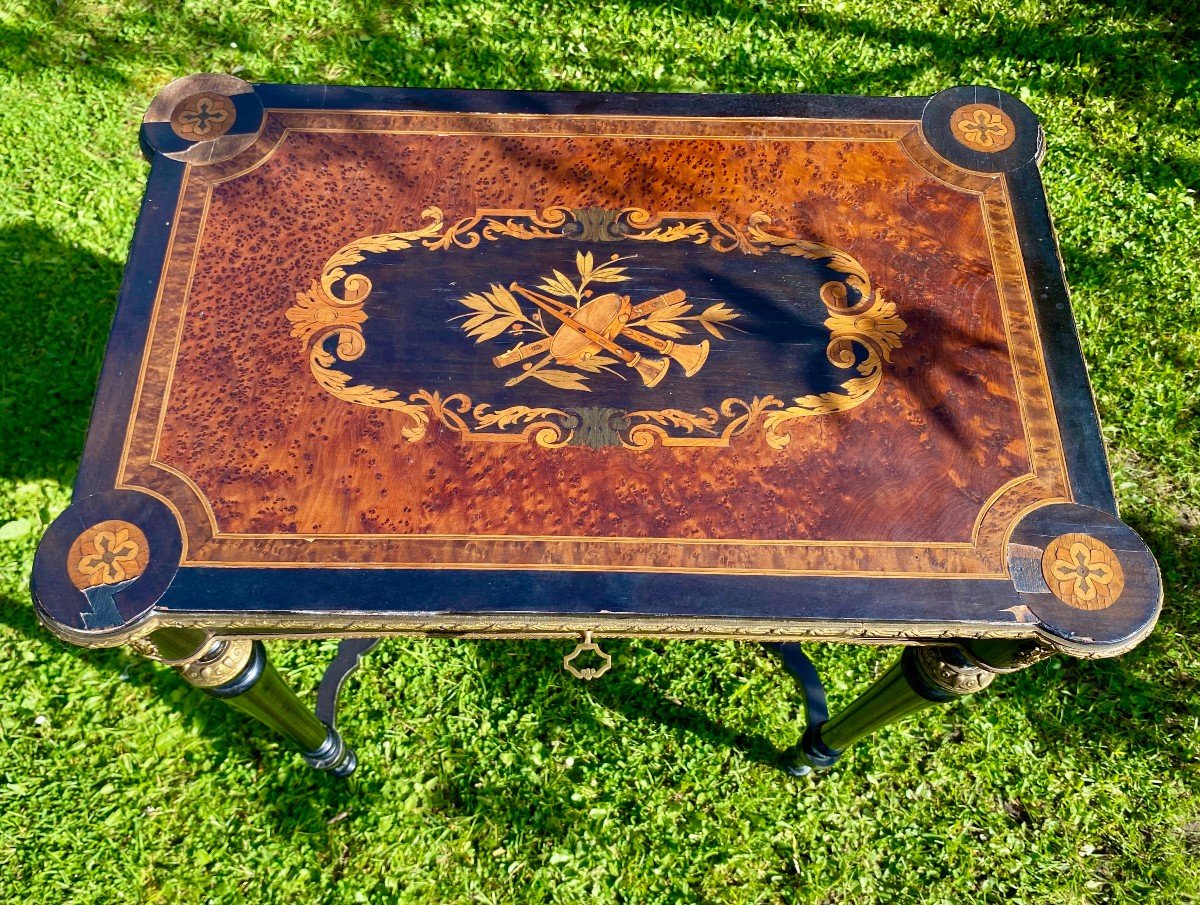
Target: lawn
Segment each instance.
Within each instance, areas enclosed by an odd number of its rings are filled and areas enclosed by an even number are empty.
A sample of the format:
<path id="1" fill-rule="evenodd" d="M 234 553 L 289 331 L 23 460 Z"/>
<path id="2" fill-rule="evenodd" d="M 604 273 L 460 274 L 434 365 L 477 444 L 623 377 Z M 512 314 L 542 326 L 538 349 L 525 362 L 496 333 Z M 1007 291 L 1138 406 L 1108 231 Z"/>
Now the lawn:
<path id="1" fill-rule="evenodd" d="M 0 2 L 0 332 L 10 349 L 0 384 L 0 899 L 25 902 L 887 902 L 1188 902 L 1200 900 L 1200 477 L 1200 15 L 1193 0 L 1153 3 L 866 0 L 795 2 L 548 3 L 519 0 L 165 2 Z M 41 530 L 67 504 L 147 167 L 138 153 L 137 124 L 156 90 L 178 74 L 221 70 L 259 81 L 547 89 L 927 94 L 954 84 L 993 84 L 1021 97 L 1041 116 L 1049 140 L 1043 170 L 1126 520 L 1145 536 L 1162 563 L 1167 603 L 1156 633 L 1129 656 L 1108 662 L 1051 661 L 995 683 L 987 693 L 885 730 L 818 781 L 791 779 L 769 765 L 773 752 L 798 738 L 798 697 L 778 665 L 753 645 L 613 641 L 614 673 L 587 686 L 560 669 L 567 644 L 389 640 L 345 692 L 344 729 L 363 765 L 349 783 L 309 771 L 287 746 L 185 685 L 169 670 L 120 650 L 78 651 L 55 640 L 36 623 L 26 581 Z M 829 645 L 815 650 L 836 708 L 895 656 L 889 650 Z M 310 696 L 334 644 L 275 644 L 275 661 Z"/>

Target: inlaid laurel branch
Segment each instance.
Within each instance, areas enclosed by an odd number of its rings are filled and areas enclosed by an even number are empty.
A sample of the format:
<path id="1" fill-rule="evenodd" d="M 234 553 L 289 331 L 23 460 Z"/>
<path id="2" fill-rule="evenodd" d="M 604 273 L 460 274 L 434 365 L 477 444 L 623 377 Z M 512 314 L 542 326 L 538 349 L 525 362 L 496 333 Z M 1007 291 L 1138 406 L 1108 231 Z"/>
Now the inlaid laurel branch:
<path id="1" fill-rule="evenodd" d="M 791 430 L 800 419 L 846 411 L 860 405 L 874 393 L 907 325 L 871 283 L 863 267 L 850 254 L 830 246 L 772 232 L 768 215 L 756 212 L 744 228 L 703 215 L 654 215 L 639 209 L 611 211 L 554 207 L 541 211 L 482 211 L 449 225 L 437 207 L 423 211 L 424 226 L 412 231 L 369 236 L 346 245 L 334 255 L 285 315 L 308 355 L 313 378 L 328 393 L 347 402 L 393 411 L 405 420 L 401 433 L 409 442 L 423 439 L 433 418 L 467 440 L 511 443 L 531 440 L 544 447 L 569 444 L 582 423 L 576 413 L 553 407 L 512 406 L 497 410 L 462 393 L 447 395 L 420 389 L 407 395 L 388 388 L 354 383 L 351 375 L 334 367 L 336 361 L 353 362 L 365 353 L 362 325 L 368 318 L 363 306 L 373 287 L 368 276 L 348 270 L 370 255 L 419 248 L 433 252 L 457 248 L 470 249 L 502 237 L 526 240 L 685 242 L 707 246 L 718 253 L 777 254 L 806 258 L 824 265 L 840 278 L 824 283 L 819 295 L 830 316 L 823 322 L 831 334 L 826 353 L 832 365 L 859 372 L 834 391 L 795 397 L 788 403 L 772 395 L 729 399 L 694 412 L 672 409 L 623 412 L 622 446 L 644 450 L 657 444 L 680 446 L 722 446 L 761 422 L 767 444 L 780 450 L 791 441 Z M 521 348 L 544 342 L 549 355 L 557 333 L 546 319 L 581 321 L 580 312 L 591 303 L 602 313 L 600 301 L 621 311 L 624 297 L 616 293 L 587 297 L 589 283 L 623 283 L 628 277 L 618 259 L 598 263 L 592 250 L 576 254 L 577 281 L 556 270 L 536 288 L 495 285 L 462 298 L 469 310 L 463 328 L 479 343 L 504 335 L 521 338 Z M 667 359 L 679 362 L 686 376 L 697 372 L 707 356 L 708 339 L 687 348 L 675 342 L 696 327 L 721 340 L 739 314 L 723 302 L 696 314 L 681 293 L 652 300 L 662 305 L 628 318 L 622 330 L 635 330 L 674 348 L 658 361 L 623 359 L 649 387 L 666 375 Z M 572 360 L 570 368 L 541 366 L 531 376 L 561 390 L 584 390 L 591 376 L 616 373 L 622 346 L 600 332 L 597 338 L 572 329 L 600 349 Z M 526 330 L 535 342 L 523 343 Z"/>
<path id="2" fill-rule="evenodd" d="M 592 251 L 575 253 L 578 282 L 556 269 L 532 290 L 514 283 L 507 287 L 493 283 L 487 290 L 471 293 L 459 300 L 469 311 L 450 320 L 466 320 L 460 326 L 478 343 L 504 338 L 517 339 L 516 345 L 491 359 L 498 369 L 520 364 L 520 372 L 504 384 L 511 387 L 531 378 L 564 390 L 588 391 L 588 375 L 608 374 L 622 380 L 626 379 L 618 368 L 622 363 L 637 373 L 647 386 L 655 386 L 665 377 L 672 361 L 677 362 L 687 378 L 699 372 L 708 358 L 708 340 L 696 344 L 678 341 L 691 332 L 686 322 L 693 322 L 718 339 L 725 338 L 718 328 L 741 316 L 721 302 L 696 315 L 680 289 L 636 305 L 626 296 L 613 291 L 597 295 L 589 284 L 617 284 L 631 280 L 620 263 L 637 257 L 614 255 L 597 265 Z"/>

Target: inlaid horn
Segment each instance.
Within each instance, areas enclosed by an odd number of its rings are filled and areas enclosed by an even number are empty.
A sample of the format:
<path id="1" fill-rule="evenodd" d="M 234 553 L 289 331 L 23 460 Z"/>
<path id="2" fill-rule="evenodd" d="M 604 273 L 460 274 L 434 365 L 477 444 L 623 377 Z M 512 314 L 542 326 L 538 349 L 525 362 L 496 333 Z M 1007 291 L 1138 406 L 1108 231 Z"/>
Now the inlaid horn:
<path id="1" fill-rule="evenodd" d="M 683 367 L 686 376 L 690 377 L 699 371 L 705 362 L 710 350 L 709 340 L 704 340 L 698 344 L 681 345 L 677 343 L 671 343 L 671 348 L 663 352 Z"/>
<path id="2" fill-rule="evenodd" d="M 584 348 L 590 343 L 615 355 L 629 367 L 637 371 L 647 387 L 652 387 L 662 380 L 670 366 L 667 359 L 647 358 L 639 353 L 632 352 L 619 345 L 611 338 L 595 330 L 579 318 L 587 310 L 596 310 L 588 307 L 602 302 L 604 298 L 616 299 L 615 295 L 596 299 L 572 313 L 566 306 L 557 301 L 527 289 L 514 282 L 509 287 L 564 324 L 564 328 L 585 339 Z M 610 322 L 619 326 L 623 322 L 615 317 L 616 312 L 612 312 L 614 316 Z M 554 346 L 553 342 L 550 347 L 553 354 Z"/>
<path id="3" fill-rule="evenodd" d="M 626 327 L 621 335 L 647 346 L 678 362 L 683 367 L 686 376 L 690 377 L 697 373 L 706 361 L 710 348 L 709 340 L 704 340 L 697 344 L 681 344 L 674 341 L 661 339 L 636 329 Z"/>
<path id="4" fill-rule="evenodd" d="M 669 361 L 665 358 L 656 358 L 637 355 L 636 359 L 630 364 L 639 374 L 647 387 L 654 387 L 665 377 L 669 368 Z"/>

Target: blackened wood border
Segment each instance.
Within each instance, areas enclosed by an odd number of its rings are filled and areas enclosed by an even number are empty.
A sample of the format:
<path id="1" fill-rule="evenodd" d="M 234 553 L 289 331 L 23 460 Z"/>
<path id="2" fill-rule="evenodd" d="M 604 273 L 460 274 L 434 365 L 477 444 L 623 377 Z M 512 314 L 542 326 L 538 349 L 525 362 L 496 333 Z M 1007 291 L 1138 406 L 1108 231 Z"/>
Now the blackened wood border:
<path id="1" fill-rule="evenodd" d="M 78 624 L 79 603 L 60 595 L 65 551 L 82 524 L 115 506 L 135 520 L 148 505 L 124 500 L 110 504 L 113 488 L 137 375 L 183 183 L 184 165 L 156 154 L 129 259 L 72 506 L 51 528 L 38 552 L 32 584 L 39 613 L 55 632 L 77 644 L 118 644 L 164 625 L 200 626 L 224 634 L 317 635 L 389 632 L 507 637 L 571 634 L 591 626 L 611 635 L 650 635 L 663 637 L 816 638 L 853 641 L 929 641 L 986 637 L 1041 638 L 1057 649 L 1080 656 L 1106 656 L 1126 650 L 1150 631 L 1161 603 L 1161 583 L 1152 557 L 1134 533 L 1114 518 L 1116 507 L 1100 431 L 1036 159 L 1013 164 L 1013 151 L 1002 166 L 1048 366 L 1047 375 L 1067 458 L 1068 477 L 1077 505 L 1051 505 L 1032 510 L 1017 526 L 1021 550 L 1035 550 L 1057 532 L 1089 531 L 1116 551 L 1127 575 L 1126 602 L 1103 612 L 1083 615 L 1005 578 L 909 579 L 820 576 L 774 576 L 439 570 L 295 570 L 183 568 L 154 582 L 121 610 L 125 623 L 90 632 Z M 320 108 L 671 116 L 681 103 L 676 95 L 477 92 L 262 85 L 255 89 L 264 106 Z M 698 116 L 919 119 L 934 101 L 923 98 L 851 98 L 796 95 L 757 97 L 706 95 L 688 98 L 689 113 Z M 1018 101 L 989 89 L 951 89 L 993 98 L 1023 123 L 1041 129 Z M 150 544 L 172 549 L 157 503 L 148 507 Z M 921 121 L 927 138 L 942 126 Z"/>

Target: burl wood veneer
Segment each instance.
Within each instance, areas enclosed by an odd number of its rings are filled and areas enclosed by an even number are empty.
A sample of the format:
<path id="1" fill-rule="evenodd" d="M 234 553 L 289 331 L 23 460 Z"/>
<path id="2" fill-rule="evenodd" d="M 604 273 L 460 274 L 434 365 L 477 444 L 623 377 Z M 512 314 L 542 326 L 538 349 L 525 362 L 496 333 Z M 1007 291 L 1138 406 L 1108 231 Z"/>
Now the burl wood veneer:
<path id="1" fill-rule="evenodd" d="M 225 76 L 173 83 L 148 113 L 142 140 L 154 164 L 73 505 L 43 548 L 34 582 L 40 606 L 62 635 L 107 644 L 160 625 L 209 624 L 250 632 L 395 631 L 556 634 L 590 626 L 624 634 L 866 638 L 1042 637 L 1072 652 L 1110 653 L 1148 632 L 1161 594 L 1152 558 L 1117 517 L 1102 446 L 1038 175 L 1042 131 L 1025 105 L 992 89 L 953 89 L 930 98 L 710 97 L 555 95 L 251 86 Z M 95 565 L 100 526 L 119 521 L 138 533 L 139 574 L 130 578 L 116 560 Z M 87 547 L 96 569 L 82 576 L 69 551 Z"/>

